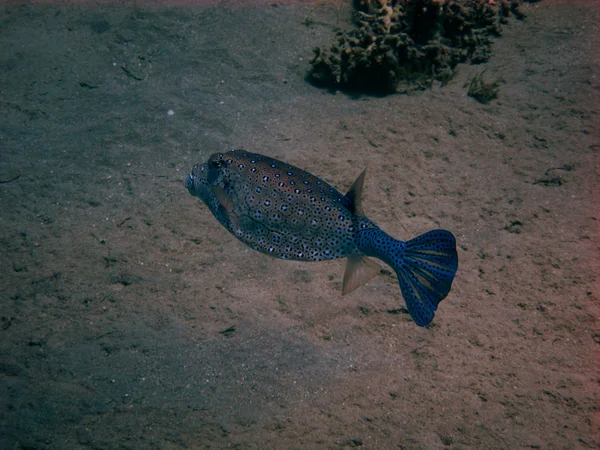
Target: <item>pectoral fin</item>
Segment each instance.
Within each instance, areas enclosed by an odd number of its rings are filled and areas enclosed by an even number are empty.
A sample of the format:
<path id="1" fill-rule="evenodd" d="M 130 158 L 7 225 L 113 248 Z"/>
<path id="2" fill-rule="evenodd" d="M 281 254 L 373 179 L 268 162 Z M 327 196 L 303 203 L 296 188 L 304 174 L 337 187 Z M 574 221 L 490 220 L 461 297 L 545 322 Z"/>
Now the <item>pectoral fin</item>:
<path id="1" fill-rule="evenodd" d="M 212 192 L 219 203 L 224 218 L 228 219 L 232 226 L 234 230 L 240 227 L 240 217 L 236 213 L 235 206 L 231 197 L 227 194 L 225 190 L 219 186 L 212 186 L 211 189 Z"/>
<path id="2" fill-rule="evenodd" d="M 347 264 L 343 281 L 343 295 L 347 294 L 365 284 L 380 273 L 380 265 L 365 256 L 355 255 L 347 257 Z"/>

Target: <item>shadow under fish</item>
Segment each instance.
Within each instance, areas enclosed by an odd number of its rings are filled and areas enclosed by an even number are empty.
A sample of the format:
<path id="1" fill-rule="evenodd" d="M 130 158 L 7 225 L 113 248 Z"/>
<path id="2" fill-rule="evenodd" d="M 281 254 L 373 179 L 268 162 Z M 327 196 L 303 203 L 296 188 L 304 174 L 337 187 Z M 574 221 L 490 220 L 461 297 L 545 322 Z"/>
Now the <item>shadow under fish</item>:
<path id="1" fill-rule="evenodd" d="M 284 162 L 262 155 L 239 150 L 215 154 L 204 164 L 196 164 L 184 183 L 191 194 L 200 197 L 224 227 L 249 247 L 276 258 L 302 261 L 320 261 L 341 258 L 348 258 L 343 284 L 343 294 L 347 294 L 366 283 L 380 272 L 380 265 L 367 257 L 377 257 L 395 270 L 408 311 L 417 325 L 426 327 L 432 320 L 438 305 L 449 293 L 458 265 L 455 237 L 447 230 L 432 230 L 407 242 L 397 240 L 387 234 L 364 215 L 360 201 L 365 177 L 365 171 L 358 177 L 347 194 L 343 195 L 327 183 L 311 174 Z"/>

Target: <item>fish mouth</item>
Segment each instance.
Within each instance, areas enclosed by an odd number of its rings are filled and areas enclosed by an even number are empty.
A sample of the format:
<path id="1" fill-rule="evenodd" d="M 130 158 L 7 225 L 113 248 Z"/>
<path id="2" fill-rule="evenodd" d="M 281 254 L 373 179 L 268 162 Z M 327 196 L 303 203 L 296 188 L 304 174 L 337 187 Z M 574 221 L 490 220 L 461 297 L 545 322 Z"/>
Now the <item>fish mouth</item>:
<path id="1" fill-rule="evenodd" d="M 189 190 L 193 187 L 194 183 L 194 177 L 192 173 L 190 173 L 184 182 L 185 187 Z"/>
<path id="2" fill-rule="evenodd" d="M 184 182 L 185 187 L 187 188 L 191 195 L 197 196 L 202 198 L 203 194 L 207 191 L 208 187 L 208 181 L 207 176 L 208 172 L 206 164 L 196 164 L 193 168 L 191 172 L 186 178 Z"/>

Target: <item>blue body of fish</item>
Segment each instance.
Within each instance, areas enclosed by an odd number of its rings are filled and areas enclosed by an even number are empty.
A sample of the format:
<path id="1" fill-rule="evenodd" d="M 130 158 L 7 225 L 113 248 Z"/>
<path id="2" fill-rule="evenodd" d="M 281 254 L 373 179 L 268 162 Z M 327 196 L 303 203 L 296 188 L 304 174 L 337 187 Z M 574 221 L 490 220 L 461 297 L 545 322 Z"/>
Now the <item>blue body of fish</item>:
<path id="1" fill-rule="evenodd" d="M 438 305 L 448 294 L 458 266 L 455 238 L 448 230 L 430 231 L 407 242 L 397 240 L 388 235 L 364 215 L 360 202 L 365 172 L 360 175 L 345 196 L 327 183 L 311 174 L 281 161 L 262 155 L 239 150 L 212 155 L 206 163 L 196 165 L 184 183 L 191 194 L 200 197 L 221 224 L 242 242 L 256 250 L 276 258 L 305 261 L 320 261 L 341 258 L 349 258 L 344 278 L 343 294 L 349 293 L 367 282 L 380 271 L 379 265 L 367 257 L 376 257 L 394 269 L 410 315 L 418 326 L 426 326 L 431 322 Z"/>

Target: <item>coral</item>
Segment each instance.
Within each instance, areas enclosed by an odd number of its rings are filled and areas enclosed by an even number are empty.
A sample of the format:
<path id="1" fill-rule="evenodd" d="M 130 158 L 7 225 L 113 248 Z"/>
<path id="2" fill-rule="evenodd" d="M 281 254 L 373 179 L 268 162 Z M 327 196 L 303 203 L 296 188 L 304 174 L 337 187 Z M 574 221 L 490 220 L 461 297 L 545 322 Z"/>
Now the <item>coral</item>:
<path id="1" fill-rule="evenodd" d="M 434 79 L 445 83 L 452 78 L 456 64 L 463 62 L 481 63 L 490 57 L 492 37 L 502 34 L 502 27 L 511 13 L 519 18 L 524 17 L 518 8 L 518 0 L 496 0 L 493 4 L 479 0 L 354 0 L 356 29 L 346 32 L 338 32 L 332 46 L 327 50 L 315 48 L 308 79 L 316 85 L 330 88 L 379 94 L 395 93 L 401 80 L 429 86 Z"/>

